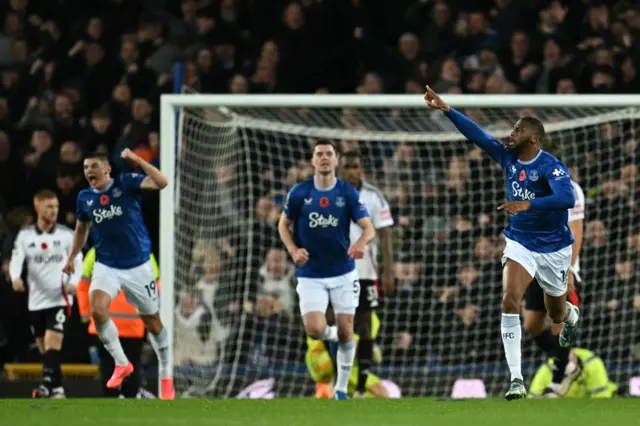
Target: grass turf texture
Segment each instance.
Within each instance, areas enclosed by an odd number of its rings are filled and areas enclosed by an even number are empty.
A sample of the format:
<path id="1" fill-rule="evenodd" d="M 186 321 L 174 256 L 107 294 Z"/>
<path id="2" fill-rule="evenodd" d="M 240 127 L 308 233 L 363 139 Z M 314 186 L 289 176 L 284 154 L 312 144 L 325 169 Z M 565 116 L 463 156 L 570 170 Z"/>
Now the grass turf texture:
<path id="1" fill-rule="evenodd" d="M 530 426 L 555 424 L 589 426 L 630 426 L 638 423 L 640 416 L 640 399 L 590 400 L 586 399 L 530 400 L 507 402 L 500 399 L 453 401 L 442 401 L 431 399 L 408 398 L 397 400 L 356 400 L 344 401 L 301 399 L 251 400 L 222 400 L 190 399 L 167 402 L 158 400 L 109 400 L 101 399 L 37 400 L 0 400 L 0 425 L 14 426 L 135 425 L 161 425 L 289 426 L 338 425 L 361 426 L 406 426 L 410 425 L 471 426 L 520 424 Z"/>

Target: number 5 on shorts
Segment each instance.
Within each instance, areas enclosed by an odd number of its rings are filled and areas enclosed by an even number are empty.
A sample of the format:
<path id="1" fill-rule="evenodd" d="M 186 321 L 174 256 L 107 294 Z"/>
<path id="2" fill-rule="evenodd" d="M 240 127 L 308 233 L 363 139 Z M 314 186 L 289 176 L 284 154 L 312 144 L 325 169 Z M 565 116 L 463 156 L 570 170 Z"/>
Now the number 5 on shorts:
<path id="1" fill-rule="evenodd" d="M 354 297 L 356 301 L 359 301 L 360 289 L 360 285 L 359 280 L 355 280 L 353 283 L 353 285 Z"/>

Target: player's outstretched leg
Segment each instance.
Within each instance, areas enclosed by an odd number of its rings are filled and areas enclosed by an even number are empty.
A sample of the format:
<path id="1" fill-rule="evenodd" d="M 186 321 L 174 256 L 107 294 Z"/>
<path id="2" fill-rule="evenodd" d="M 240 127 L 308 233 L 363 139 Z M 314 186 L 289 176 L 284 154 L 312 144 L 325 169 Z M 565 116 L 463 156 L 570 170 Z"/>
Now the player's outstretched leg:
<path id="1" fill-rule="evenodd" d="M 560 396 L 562 389 L 561 385 L 565 377 L 565 371 L 568 363 L 570 350 L 569 348 L 561 348 L 558 337 L 562 328 L 562 324 L 552 324 L 552 330 L 546 327 L 547 310 L 545 304 L 544 292 L 538 283 L 534 282 L 528 288 L 526 294 L 526 310 L 524 318 L 524 329 L 527 334 L 531 336 L 538 346 L 549 357 L 554 359 L 554 365 L 553 376 L 551 382 L 541 395 L 544 397 L 551 398 Z"/>
<path id="2" fill-rule="evenodd" d="M 521 347 L 522 333 L 520 317 L 520 310 L 522 298 L 527 287 L 533 278 L 521 264 L 510 259 L 508 259 L 505 264 L 503 272 L 503 286 L 504 292 L 503 296 L 502 309 L 501 331 L 505 356 L 509 367 L 511 378 L 510 385 L 505 395 L 506 400 L 514 400 L 526 397 L 526 391 L 521 370 Z"/>
<path id="3" fill-rule="evenodd" d="M 336 313 L 338 328 L 338 348 L 336 360 L 338 368 L 334 394 L 334 399 L 341 400 L 349 399 L 347 395 L 349 380 L 355 357 L 356 349 L 356 344 L 353 333 L 354 321 L 354 315 L 341 313 Z"/>
<path id="4" fill-rule="evenodd" d="M 173 400 L 175 397 L 175 391 L 173 383 L 173 379 L 170 374 L 170 370 L 168 353 L 169 347 L 169 339 L 168 334 L 160 319 L 159 312 L 151 315 L 140 315 L 149 333 L 149 338 L 158 360 L 158 367 L 161 386 L 160 393 L 160 398 L 166 400 Z"/>
<path id="5" fill-rule="evenodd" d="M 116 388 L 121 385 L 123 380 L 133 372 L 134 367 L 129 361 L 125 354 L 119 339 L 118 331 L 114 323 L 109 317 L 109 307 L 112 299 L 110 295 L 104 291 L 97 289 L 92 289 L 90 294 L 91 312 L 99 337 L 105 348 L 114 359 L 115 366 L 113 374 L 107 382 L 107 388 Z"/>

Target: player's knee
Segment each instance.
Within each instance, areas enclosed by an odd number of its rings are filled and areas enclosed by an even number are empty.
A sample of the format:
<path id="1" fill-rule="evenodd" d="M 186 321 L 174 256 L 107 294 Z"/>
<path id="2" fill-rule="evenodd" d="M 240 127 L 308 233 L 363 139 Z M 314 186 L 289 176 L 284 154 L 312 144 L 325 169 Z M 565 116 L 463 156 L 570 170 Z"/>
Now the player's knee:
<path id="1" fill-rule="evenodd" d="M 108 308 L 100 305 L 95 305 L 91 307 L 91 316 L 96 324 L 97 325 L 102 325 L 108 322 L 109 316 Z"/>
<path id="2" fill-rule="evenodd" d="M 313 338 L 320 338 L 323 334 L 325 330 L 326 326 L 326 324 L 322 324 L 318 322 L 309 322 L 305 324 L 305 331 L 307 335 Z"/>
<path id="3" fill-rule="evenodd" d="M 508 314 L 520 314 L 520 307 L 522 298 L 522 294 L 518 295 L 513 292 L 506 291 L 503 295 L 502 304 L 502 312 Z"/>
<path id="4" fill-rule="evenodd" d="M 346 343 L 352 340 L 354 335 L 353 331 L 353 327 L 339 327 L 338 330 L 338 341 L 341 343 Z"/>
<path id="5" fill-rule="evenodd" d="M 150 333 L 157 335 L 162 331 L 162 323 L 158 313 L 150 315 L 140 315 L 141 319 Z"/>
<path id="6" fill-rule="evenodd" d="M 62 346 L 63 339 L 63 335 L 61 333 L 49 331 L 45 333 L 44 340 L 44 351 L 49 350 L 60 350 Z"/>

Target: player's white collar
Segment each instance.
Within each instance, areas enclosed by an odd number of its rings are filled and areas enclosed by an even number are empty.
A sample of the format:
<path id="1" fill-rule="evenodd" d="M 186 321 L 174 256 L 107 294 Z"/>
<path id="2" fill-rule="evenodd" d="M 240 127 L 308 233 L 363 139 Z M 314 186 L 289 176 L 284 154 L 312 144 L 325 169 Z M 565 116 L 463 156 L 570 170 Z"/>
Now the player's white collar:
<path id="1" fill-rule="evenodd" d="M 517 160 L 518 162 L 519 163 L 525 165 L 529 165 L 535 162 L 540 156 L 543 152 L 543 151 L 541 148 L 538 153 L 532 160 L 526 161 Z"/>
<path id="2" fill-rule="evenodd" d="M 317 183 L 317 179 L 315 175 L 314 174 L 313 180 L 315 189 L 322 192 L 326 192 L 330 191 L 334 189 L 337 183 L 337 177 L 336 180 L 334 182 L 334 184 L 329 188 L 323 189 L 318 187 Z"/>
<path id="3" fill-rule="evenodd" d="M 113 185 L 115 181 L 112 177 L 111 182 L 104 190 L 99 190 L 95 188 L 92 188 L 92 190 L 96 193 L 104 193 L 108 191 Z"/>

